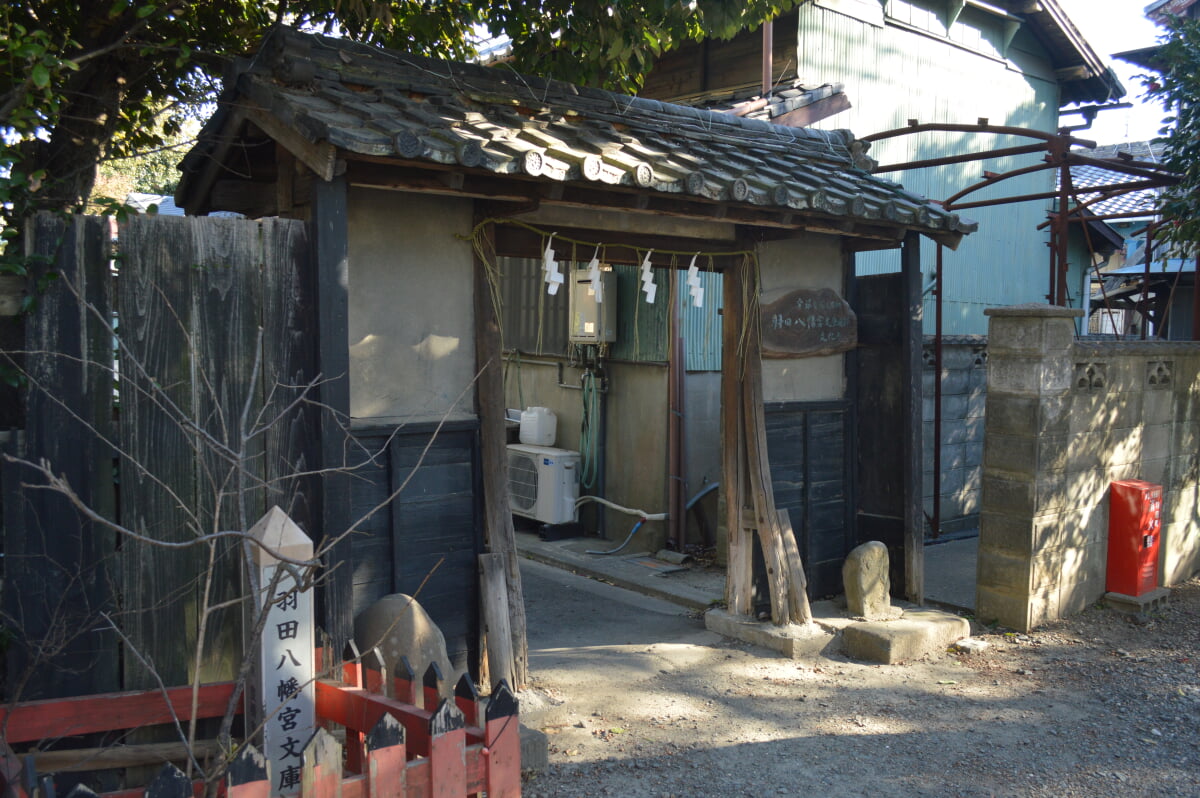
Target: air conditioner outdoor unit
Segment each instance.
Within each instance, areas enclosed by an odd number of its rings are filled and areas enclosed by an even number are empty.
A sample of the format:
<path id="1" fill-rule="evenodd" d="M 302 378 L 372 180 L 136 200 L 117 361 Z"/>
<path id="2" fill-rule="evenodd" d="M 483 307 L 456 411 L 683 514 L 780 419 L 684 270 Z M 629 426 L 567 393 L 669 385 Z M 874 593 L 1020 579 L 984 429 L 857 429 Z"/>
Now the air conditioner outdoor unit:
<path id="1" fill-rule="evenodd" d="M 579 453 L 552 447 L 523 444 L 508 444 L 510 510 L 514 513 L 547 524 L 561 524 L 575 521 L 575 505 L 579 490 L 578 481 Z"/>

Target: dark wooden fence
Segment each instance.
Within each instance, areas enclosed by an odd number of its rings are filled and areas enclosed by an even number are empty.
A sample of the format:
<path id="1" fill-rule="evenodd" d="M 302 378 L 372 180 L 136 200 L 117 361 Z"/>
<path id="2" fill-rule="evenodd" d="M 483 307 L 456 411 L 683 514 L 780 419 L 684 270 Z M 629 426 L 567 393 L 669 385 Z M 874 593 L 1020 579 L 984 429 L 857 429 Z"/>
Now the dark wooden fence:
<path id="1" fill-rule="evenodd" d="M 120 226 L 118 258 L 111 259 L 109 220 L 83 217 L 67 220 L 47 215 L 33 220 L 30 241 L 58 275 L 27 320 L 24 362 L 28 380 L 25 432 L 7 444 L 9 453 L 61 477 L 75 497 L 42 488 L 47 474 L 13 461 L 4 463 L 4 624 L 15 637 L 7 649 L 5 693 L 25 698 L 82 695 L 156 685 L 155 675 L 168 685 L 233 678 L 240 649 L 240 611 L 234 604 L 203 619 L 201 607 L 218 605 L 243 591 L 236 542 L 168 549 L 159 543 L 181 543 L 218 530 L 245 529 L 275 503 L 310 532 L 320 515 L 319 488 L 310 472 L 319 462 L 312 433 L 322 423 L 312 383 L 316 377 L 306 227 L 301 222 L 134 216 Z M 204 659 L 193 662 L 200 628 L 207 629 Z M 133 533 L 119 535 L 96 518 L 110 519 Z"/>

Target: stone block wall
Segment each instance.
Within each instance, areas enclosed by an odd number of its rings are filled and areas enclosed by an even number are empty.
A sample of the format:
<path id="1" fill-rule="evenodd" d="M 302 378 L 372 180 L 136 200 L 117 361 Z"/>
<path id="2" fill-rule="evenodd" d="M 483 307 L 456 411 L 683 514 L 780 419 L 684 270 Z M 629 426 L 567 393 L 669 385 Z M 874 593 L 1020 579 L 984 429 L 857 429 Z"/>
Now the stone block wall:
<path id="1" fill-rule="evenodd" d="M 978 529 L 987 379 L 987 337 L 981 335 L 943 336 L 942 351 L 942 419 L 941 484 L 935 488 L 934 474 L 935 406 L 935 345 L 933 336 L 926 336 L 923 353 L 924 512 L 932 519 L 934 490 L 940 488 L 940 528 L 943 535 Z"/>
<path id="2" fill-rule="evenodd" d="M 1037 304 L 990 309 L 989 355 L 976 613 L 980 619 L 1023 630 L 1078 612 L 1106 593 L 1109 483 L 1121 479 L 1140 479 L 1164 485 L 1163 539 L 1160 554 L 1160 581 L 1169 586 L 1200 570 L 1200 482 L 1197 474 L 1200 451 L 1200 344 L 1185 342 L 1079 342 L 1074 337 L 1074 320 L 1082 311 Z"/>

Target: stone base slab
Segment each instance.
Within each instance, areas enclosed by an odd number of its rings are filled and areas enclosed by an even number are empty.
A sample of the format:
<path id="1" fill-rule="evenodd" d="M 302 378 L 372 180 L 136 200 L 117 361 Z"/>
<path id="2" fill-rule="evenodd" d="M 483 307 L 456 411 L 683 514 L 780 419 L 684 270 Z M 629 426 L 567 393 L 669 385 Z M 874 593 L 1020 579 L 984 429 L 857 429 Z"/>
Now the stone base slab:
<path id="1" fill-rule="evenodd" d="M 1118 611 L 1130 614 L 1143 613 L 1164 606 L 1169 599 L 1170 589 L 1163 587 L 1159 587 L 1140 596 L 1132 596 L 1115 592 L 1109 592 L 1103 597 L 1110 607 Z"/>
<path id="2" fill-rule="evenodd" d="M 946 612 L 928 609 L 907 610 L 899 620 L 862 622 L 849 625 L 843 631 L 844 649 L 851 658 L 886 664 L 891 664 L 918 659 L 928 654 L 944 650 L 957 641 L 970 635 L 970 625 L 966 619 Z"/>
<path id="3" fill-rule="evenodd" d="M 818 654 L 828 644 L 832 637 L 814 623 L 807 627 L 795 624 L 778 626 L 768 622 L 758 621 L 748 616 L 736 615 L 720 609 L 712 609 L 705 613 L 705 626 L 709 631 L 776 651 L 791 659 Z"/>

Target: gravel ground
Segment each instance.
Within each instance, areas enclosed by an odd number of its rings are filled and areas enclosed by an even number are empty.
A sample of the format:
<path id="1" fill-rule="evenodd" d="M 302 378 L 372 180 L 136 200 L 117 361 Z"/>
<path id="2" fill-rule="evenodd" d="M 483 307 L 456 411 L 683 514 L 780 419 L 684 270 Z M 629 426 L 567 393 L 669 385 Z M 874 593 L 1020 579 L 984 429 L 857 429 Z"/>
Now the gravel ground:
<path id="1" fill-rule="evenodd" d="M 707 633 L 698 615 L 577 577 L 526 576 L 534 687 L 523 696 L 522 721 L 548 733 L 551 767 L 525 782 L 527 796 L 1026 796 L 1200 796 L 1200 578 L 1174 589 L 1169 605 L 1146 616 L 1130 618 L 1101 606 L 1028 635 L 997 629 L 977 629 L 975 637 L 990 644 L 981 654 L 942 653 L 896 667 L 858 663 L 841 656 L 836 638 L 807 658 L 791 660 Z"/>

